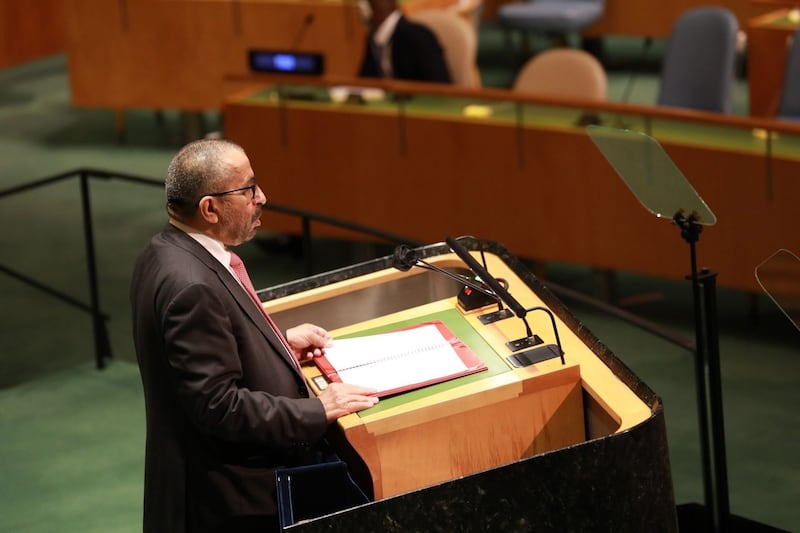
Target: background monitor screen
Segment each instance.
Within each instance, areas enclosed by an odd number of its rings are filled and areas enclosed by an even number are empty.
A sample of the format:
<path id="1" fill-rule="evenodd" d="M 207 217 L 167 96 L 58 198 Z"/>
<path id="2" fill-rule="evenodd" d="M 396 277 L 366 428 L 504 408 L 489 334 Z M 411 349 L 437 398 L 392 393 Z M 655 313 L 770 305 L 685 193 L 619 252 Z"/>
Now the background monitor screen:
<path id="1" fill-rule="evenodd" d="M 322 54 L 281 51 L 249 50 L 249 64 L 252 71 L 261 72 L 270 72 L 311 75 L 321 75 L 324 71 L 324 58 Z"/>

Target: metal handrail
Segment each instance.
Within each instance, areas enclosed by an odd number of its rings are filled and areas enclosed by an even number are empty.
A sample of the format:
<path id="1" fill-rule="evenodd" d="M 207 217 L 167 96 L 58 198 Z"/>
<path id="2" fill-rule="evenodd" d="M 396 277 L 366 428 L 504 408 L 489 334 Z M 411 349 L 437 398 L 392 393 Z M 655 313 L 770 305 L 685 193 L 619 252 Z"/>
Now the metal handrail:
<path id="1" fill-rule="evenodd" d="M 164 187 L 163 180 L 119 172 L 90 168 L 80 168 L 0 191 L 0 199 L 77 177 L 80 181 L 81 203 L 89 283 L 90 303 L 86 304 L 55 288 L 49 286 L 26 275 L 0 264 L 0 271 L 92 315 L 96 366 L 99 370 L 105 368 L 105 361 L 113 356 L 106 323 L 111 317 L 101 311 L 90 197 L 90 183 L 93 178 L 118 180 L 152 186 Z M 418 246 L 424 244 L 419 241 L 337 218 L 278 204 L 270 203 L 265 205 L 264 209 L 300 218 L 302 222 L 302 239 L 307 275 L 313 274 L 313 255 L 311 251 L 311 222 L 313 221 L 338 227 L 391 243 Z M 694 343 L 660 326 L 605 302 L 583 295 L 548 281 L 548 288 L 560 296 L 579 300 L 682 347 L 692 350 Z"/>
<path id="2" fill-rule="evenodd" d="M 24 283 L 40 290 L 83 311 L 90 313 L 92 317 L 95 351 L 95 362 L 98 369 L 104 369 L 106 360 L 113 356 L 106 323 L 111 318 L 101 310 L 98 283 L 97 267 L 90 197 L 90 187 L 91 179 L 112 179 L 152 186 L 165 187 L 162 180 L 119 172 L 90 168 L 80 168 L 0 191 L 0 199 L 60 182 L 69 179 L 78 178 L 80 182 L 82 214 L 89 286 L 90 304 L 84 303 L 57 289 L 1 264 L 0 271 Z M 391 243 L 403 243 L 418 247 L 420 242 L 397 235 L 333 217 L 285 206 L 270 203 L 264 206 L 265 209 L 297 217 L 302 220 L 302 240 L 307 274 L 313 274 L 313 258 L 311 253 L 311 222 L 315 221 L 335 226 Z"/>

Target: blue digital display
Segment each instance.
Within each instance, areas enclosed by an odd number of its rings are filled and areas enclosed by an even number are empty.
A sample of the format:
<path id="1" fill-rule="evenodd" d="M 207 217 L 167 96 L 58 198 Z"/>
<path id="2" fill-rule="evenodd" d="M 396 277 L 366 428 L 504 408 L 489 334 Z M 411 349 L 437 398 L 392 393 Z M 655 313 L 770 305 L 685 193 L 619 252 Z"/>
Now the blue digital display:
<path id="1" fill-rule="evenodd" d="M 249 64 L 252 71 L 259 72 L 271 72 L 286 73 L 308 75 L 321 75 L 324 71 L 324 58 L 322 54 L 304 53 L 300 53 L 280 51 L 249 50 Z"/>
<path id="2" fill-rule="evenodd" d="M 293 72 L 297 70 L 298 62 L 294 55 L 286 54 L 276 54 L 273 59 L 274 65 L 276 70 L 288 72 Z"/>

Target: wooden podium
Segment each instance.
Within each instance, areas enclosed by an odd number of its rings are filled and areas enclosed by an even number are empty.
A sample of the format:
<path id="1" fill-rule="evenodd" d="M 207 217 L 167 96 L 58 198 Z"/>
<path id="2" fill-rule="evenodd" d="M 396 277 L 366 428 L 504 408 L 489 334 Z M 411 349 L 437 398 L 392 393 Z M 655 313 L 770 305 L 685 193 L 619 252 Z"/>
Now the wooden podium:
<path id="1" fill-rule="evenodd" d="M 500 245 L 466 238 L 461 242 L 480 260 L 479 248 L 483 247 L 488 271 L 509 283 L 509 292 L 527 309 L 542 306 L 554 312 L 566 363 L 555 357 L 520 369 L 511 364 L 506 342 L 526 336 L 525 324 L 515 316 L 486 326 L 477 316 L 496 309 L 496 305 L 464 313 L 455 303 L 460 284 L 440 274 L 417 268 L 403 273 L 392 268 L 388 257 L 262 291 L 265 306 L 282 328 L 308 321 L 327 327 L 335 337 L 379 332 L 435 319 L 441 320 L 485 362 L 489 370 L 383 399 L 374 408 L 340 418 L 329 437 L 362 489 L 375 500 L 371 503 L 293 526 L 300 531 L 321 531 L 332 526 L 361 531 L 392 530 L 426 529 L 445 518 L 448 529 L 504 530 L 548 527 L 563 530 L 584 530 L 591 525 L 604 524 L 616 531 L 639 531 L 656 526 L 663 531 L 677 531 L 663 414 L 659 398 L 574 319 L 554 296 Z M 441 243 L 419 249 L 426 261 L 453 272 L 468 274 L 465 265 Z M 556 342 L 548 314 L 534 311 L 526 315 L 530 326 L 546 345 Z M 304 368 L 313 389 L 321 376 L 314 365 Z"/>

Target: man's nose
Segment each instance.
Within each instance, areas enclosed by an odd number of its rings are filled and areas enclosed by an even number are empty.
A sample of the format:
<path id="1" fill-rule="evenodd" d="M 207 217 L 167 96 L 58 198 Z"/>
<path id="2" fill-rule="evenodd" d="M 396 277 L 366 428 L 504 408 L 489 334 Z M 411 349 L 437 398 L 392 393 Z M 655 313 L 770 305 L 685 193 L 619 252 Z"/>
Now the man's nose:
<path id="1" fill-rule="evenodd" d="M 267 200 L 266 196 L 263 191 L 258 184 L 257 186 L 256 184 L 256 194 L 254 198 L 255 202 L 259 205 L 261 205 L 266 204 Z"/>

